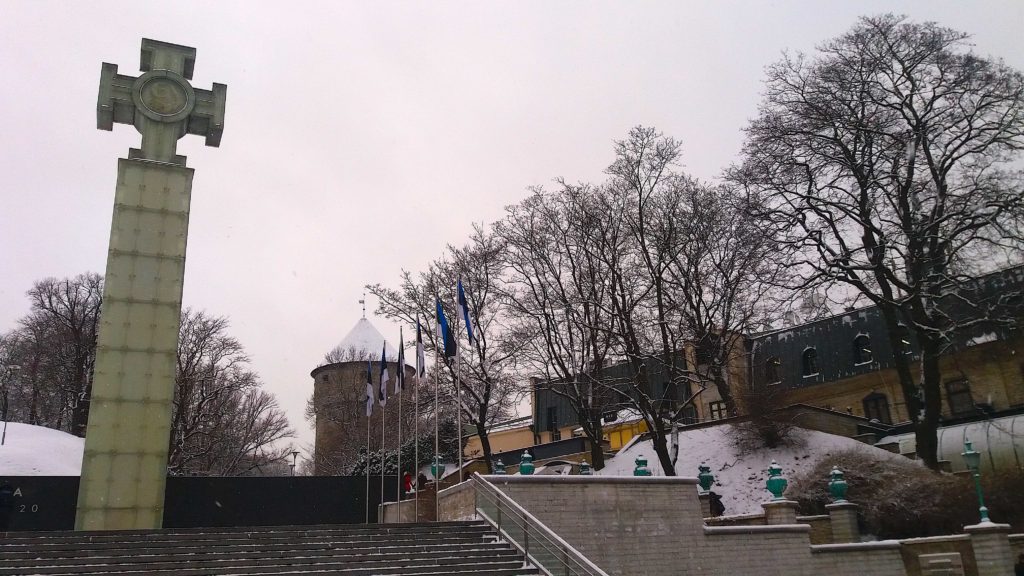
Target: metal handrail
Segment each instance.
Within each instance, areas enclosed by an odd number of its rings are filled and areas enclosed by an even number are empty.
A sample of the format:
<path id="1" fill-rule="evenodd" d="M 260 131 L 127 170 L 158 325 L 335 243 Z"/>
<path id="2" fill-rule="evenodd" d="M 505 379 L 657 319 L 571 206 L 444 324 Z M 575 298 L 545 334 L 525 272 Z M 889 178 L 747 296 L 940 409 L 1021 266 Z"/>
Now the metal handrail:
<path id="1" fill-rule="evenodd" d="M 531 563 L 547 576 L 609 576 L 601 569 L 498 488 L 486 480 L 478 473 L 474 473 L 472 477 L 475 494 L 475 508 L 477 513 L 524 555 L 527 561 Z M 493 516 L 482 505 L 481 498 L 494 510 Z"/>

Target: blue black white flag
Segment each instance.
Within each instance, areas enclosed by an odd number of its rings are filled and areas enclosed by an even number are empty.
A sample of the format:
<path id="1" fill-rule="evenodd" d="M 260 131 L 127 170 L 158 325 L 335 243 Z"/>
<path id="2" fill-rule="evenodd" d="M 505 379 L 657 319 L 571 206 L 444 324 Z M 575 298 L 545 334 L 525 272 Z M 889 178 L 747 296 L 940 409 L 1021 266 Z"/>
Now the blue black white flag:
<path id="1" fill-rule="evenodd" d="M 397 364 L 398 364 L 397 369 L 394 392 L 398 394 L 405 388 L 405 366 L 404 343 L 404 337 L 400 326 L 400 341 Z"/>
<path id="2" fill-rule="evenodd" d="M 378 397 L 379 403 L 382 407 L 386 406 L 387 396 L 387 390 L 386 385 L 390 378 L 387 365 L 386 352 L 386 342 L 382 349 L 380 365 L 379 393 Z"/>
<path id="3" fill-rule="evenodd" d="M 448 358 L 456 356 L 457 345 L 444 314 L 440 299 L 436 299 L 436 308 L 439 346 L 443 342 L 444 352 L 444 356 Z"/>
<path id="4" fill-rule="evenodd" d="M 416 366 L 417 384 L 422 383 L 425 379 L 426 375 L 425 368 L 425 349 L 423 340 L 421 323 L 417 316 L 416 356 Z"/>
<path id="5" fill-rule="evenodd" d="M 474 342 L 473 325 L 470 317 L 468 304 L 461 280 L 460 278 L 457 283 L 457 292 L 458 304 L 461 311 L 466 328 L 468 337 L 468 341 L 471 346 Z"/>
<path id="6" fill-rule="evenodd" d="M 372 381 L 372 362 L 368 359 L 367 364 L 366 395 L 366 416 L 369 417 L 372 413 L 374 402 L 374 391 Z"/>

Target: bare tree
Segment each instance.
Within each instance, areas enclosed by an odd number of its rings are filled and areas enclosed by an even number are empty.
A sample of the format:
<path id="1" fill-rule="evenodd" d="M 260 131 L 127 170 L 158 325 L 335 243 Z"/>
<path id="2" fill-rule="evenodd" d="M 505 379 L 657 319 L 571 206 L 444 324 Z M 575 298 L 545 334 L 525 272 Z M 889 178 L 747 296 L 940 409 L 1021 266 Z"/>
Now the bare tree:
<path id="1" fill-rule="evenodd" d="M 610 287 L 606 266 L 595 250 L 594 232 L 598 221 L 606 217 L 594 200 L 594 190 L 588 185 L 573 186 L 560 180 L 558 190 L 551 193 L 536 188 L 531 197 L 508 209 L 508 216 L 495 227 L 506 246 L 505 262 L 508 269 L 504 276 L 503 291 L 511 309 L 509 330 L 518 341 L 519 357 L 535 374 L 543 375 L 535 385 L 567 399 L 591 445 L 591 463 L 598 470 L 604 467 L 602 414 L 617 408 L 604 387 L 604 371 L 612 347 Z"/>
<path id="2" fill-rule="evenodd" d="M 488 437 L 488 427 L 511 414 L 519 396 L 520 389 L 515 380 L 515 348 L 503 326 L 507 323 L 506 310 L 497 287 L 503 269 L 502 254 L 505 246 L 499 238 L 478 226 L 466 245 L 460 248 L 449 246 L 444 257 L 434 261 L 417 279 L 404 270 L 398 289 L 388 288 L 378 284 L 366 287 L 379 301 L 378 312 L 389 318 L 398 320 L 414 328 L 418 319 L 425 324 L 435 316 L 435 303 L 438 298 L 445 304 L 445 313 L 460 342 L 465 339 L 464 328 L 455 307 L 455 282 L 459 277 L 463 280 L 469 310 L 474 326 L 475 343 L 463 352 L 461 386 L 463 400 L 461 406 L 463 420 L 475 428 L 481 441 L 483 456 L 490 469 L 493 457 Z M 441 382 L 448 390 L 450 399 L 456 397 L 456 361 L 445 357 L 444 368 L 439 374 Z M 424 325 L 424 346 L 433 352 L 438 346 L 436 330 L 429 329 Z"/>
<path id="3" fill-rule="evenodd" d="M 182 313 L 177 358 L 176 381 L 169 452 L 168 472 L 174 475 L 238 475 L 267 465 L 284 457 L 289 448 L 279 446 L 279 440 L 293 436 L 286 418 L 272 395 L 263 390 L 257 374 L 249 369 L 247 357 L 241 344 L 227 333 L 228 321 L 225 317 L 215 317 L 186 308 Z"/>
<path id="4" fill-rule="evenodd" d="M 19 327 L 4 336 L 2 345 L 6 364 L 20 366 L 17 376 L 9 385 L 9 400 L 13 410 L 11 416 L 23 421 L 64 430 L 83 437 L 88 418 L 97 329 L 102 292 L 102 277 L 88 272 L 70 279 L 49 278 L 36 282 L 27 293 L 31 306 L 29 314 L 20 320 Z"/>
<path id="5" fill-rule="evenodd" d="M 1001 62 L 966 52 L 967 35 L 932 23 L 917 24 L 893 15 L 863 18 L 851 31 L 820 46 L 815 56 L 789 55 L 768 69 L 765 97 L 758 117 L 748 126 L 744 166 L 734 174 L 762 207 L 756 213 L 786 238 L 793 264 L 804 274 L 797 288 L 845 286 L 874 303 L 882 312 L 891 342 L 916 342 L 921 357 L 916 378 L 909 348 L 894 347 L 892 358 L 915 430 L 918 454 L 929 467 L 937 468 L 937 430 L 941 408 L 939 359 L 957 332 L 983 321 L 1001 321 L 989 312 L 1001 303 L 981 301 L 974 278 L 1000 264 L 1021 261 L 1021 173 L 1013 168 L 1024 140 L 1024 78 Z"/>

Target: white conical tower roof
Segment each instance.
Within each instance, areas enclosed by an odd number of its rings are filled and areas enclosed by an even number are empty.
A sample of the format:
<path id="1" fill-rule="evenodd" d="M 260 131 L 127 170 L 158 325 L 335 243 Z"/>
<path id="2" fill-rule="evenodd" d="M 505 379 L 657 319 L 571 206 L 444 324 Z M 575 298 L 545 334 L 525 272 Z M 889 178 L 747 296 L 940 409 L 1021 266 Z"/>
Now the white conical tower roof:
<path id="1" fill-rule="evenodd" d="M 385 344 L 385 339 L 381 334 L 370 322 L 367 318 L 362 317 L 337 346 L 341 349 L 346 350 L 365 351 L 366 354 L 379 359 L 382 348 Z M 386 349 L 388 361 L 393 362 L 397 359 L 397 350 L 389 342 Z"/>

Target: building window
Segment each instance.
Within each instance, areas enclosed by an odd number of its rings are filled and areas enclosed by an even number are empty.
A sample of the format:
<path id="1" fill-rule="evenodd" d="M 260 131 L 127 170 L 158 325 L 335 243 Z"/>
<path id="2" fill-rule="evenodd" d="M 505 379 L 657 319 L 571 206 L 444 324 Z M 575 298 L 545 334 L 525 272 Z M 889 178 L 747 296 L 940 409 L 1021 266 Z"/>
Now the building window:
<path id="1" fill-rule="evenodd" d="M 694 424 L 698 422 L 698 418 L 696 408 L 692 404 L 686 406 L 682 409 L 681 416 L 681 420 L 683 424 Z"/>
<path id="2" fill-rule="evenodd" d="M 778 357 L 771 357 L 767 359 L 765 366 L 765 376 L 767 384 L 776 384 L 780 382 L 779 369 L 781 362 Z"/>
<path id="3" fill-rule="evenodd" d="M 854 340 L 853 344 L 854 348 L 853 353 L 854 364 L 857 365 L 869 363 L 873 361 L 873 356 L 870 344 L 870 338 L 864 334 L 859 334 Z"/>
<path id="4" fill-rule="evenodd" d="M 556 428 L 551 431 L 551 438 L 552 442 L 561 440 L 561 434 L 560 429 Z"/>
<path id="5" fill-rule="evenodd" d="M 709 415 L 710 419 L 715 420 L 722 419 L 726 417 L 726 406 L 725 402 L 721 401 L 709 402 Z"/>
<path id="6" fill-rule="evenodd" d="M 872 420 L 876 420 L 882 423 L 888 424 L 892 424 L 889 408 L 888 400 L 885 394 L 879 393 L 872 393 L 863 399 L 863 403 L 864 413 L 867 418 Z"/>
<path id="7" fill-rule="evenodd" d="M 813 376 L 818 374 L 817 355 L 816 348 L 810 347 L 803 352 L 802 359 L 803 376 L 806 377 Z"/>
<path id="8" fill-rule="evenodd" d="M 964 416 L 977 413 L 971 394 L 968 381 L 964 379 L 946 382 L 947 402 L 952 416 Z"/>

